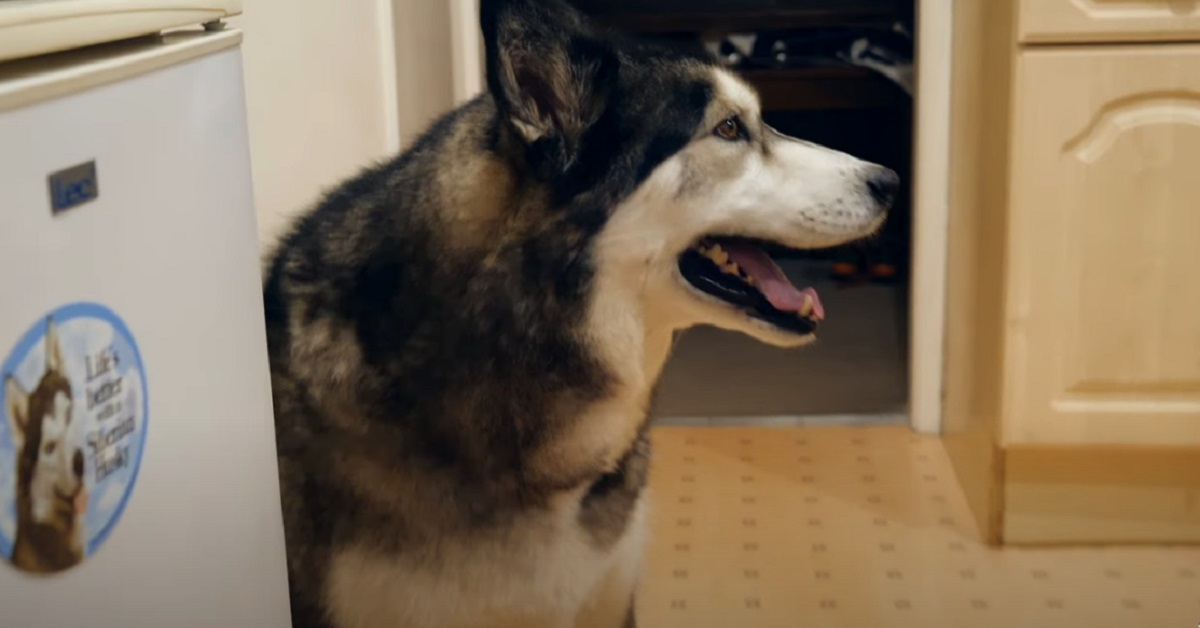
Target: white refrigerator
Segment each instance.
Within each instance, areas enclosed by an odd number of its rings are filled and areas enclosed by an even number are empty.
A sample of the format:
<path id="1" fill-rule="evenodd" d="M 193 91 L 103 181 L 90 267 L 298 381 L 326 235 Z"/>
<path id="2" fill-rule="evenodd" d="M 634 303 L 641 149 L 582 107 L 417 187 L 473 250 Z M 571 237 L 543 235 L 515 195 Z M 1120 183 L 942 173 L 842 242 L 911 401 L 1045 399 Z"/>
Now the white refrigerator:
<path id="1" fill-rule="evenodd" d="M 242 80 L 241 35 L 218 21 L 241 10 L 235 1 L 0 0 L 0 380 L 0 626 L 7 628 L 282 628 L 290 624 L 256 229 Z M 159 33 L 195 23 L 195 28 Z"/>

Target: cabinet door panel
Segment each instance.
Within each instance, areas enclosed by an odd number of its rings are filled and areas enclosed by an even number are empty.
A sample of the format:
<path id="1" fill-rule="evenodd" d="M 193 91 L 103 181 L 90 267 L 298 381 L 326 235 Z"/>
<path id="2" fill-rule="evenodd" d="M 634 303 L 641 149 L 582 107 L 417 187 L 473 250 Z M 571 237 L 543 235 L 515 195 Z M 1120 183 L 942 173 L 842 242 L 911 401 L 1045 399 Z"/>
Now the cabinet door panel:
<path id="1" fill-rule="evenodd" d="M 1018 60 L 1008 260 L 1010 267 L 1005 440 L 1023 443 L 1200 445 L 1200 50 L 1199 46 L 1119 47 L 1023 52 Z"/>
<path id="2" fill-rule="evenodd" d="M 1200 38 L 1200 3 L 1195 0 L 1022 0 L 1020 5 L 1019 24 L 1021 40 L 1025 42 L 1072 42 L 1163 41 Z"/>

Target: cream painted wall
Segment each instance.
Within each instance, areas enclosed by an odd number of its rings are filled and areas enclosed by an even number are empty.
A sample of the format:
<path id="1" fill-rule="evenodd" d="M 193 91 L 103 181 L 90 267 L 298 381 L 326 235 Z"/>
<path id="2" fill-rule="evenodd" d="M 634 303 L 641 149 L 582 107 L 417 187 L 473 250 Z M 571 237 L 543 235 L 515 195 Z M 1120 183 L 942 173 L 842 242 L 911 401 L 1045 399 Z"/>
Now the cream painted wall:
<path id="1" fill-rule="evenodd" d="M 395 151 L 399 145 L 396 97 L 396 75 L 390 0 L 356 0 L 352 2 L 330 2 L 318 0 L 246 0 L 243 15 L 230 22 L 245 31 L 244 61 L 253 172 L 261 241 L 271 244 L 295 214 L 313 203 L 322 191 L 365 165 Z"/>
<path id="2" fill-rule="evenodd" d="M 399 96 L 396 112 L 400 133 L 405 144 L 411 142 L 435 120 L 455 105 L 455 68 L 456 48 L 451 28 L 452 18 L 452 4 L 459 0 L 391 0 L 395 39 L 394 63 Z"/>
<path id="3" fill-rule="evenodd" d="M 460 103 L 469 100 L 484 90 L 486 81 L 486 64 L 483 39 L 480 31 L 478 14 L 479 8 L 479 0 L 448 0 L 449 8 L 451 40 L 454 51 L 454 99 Z"/>

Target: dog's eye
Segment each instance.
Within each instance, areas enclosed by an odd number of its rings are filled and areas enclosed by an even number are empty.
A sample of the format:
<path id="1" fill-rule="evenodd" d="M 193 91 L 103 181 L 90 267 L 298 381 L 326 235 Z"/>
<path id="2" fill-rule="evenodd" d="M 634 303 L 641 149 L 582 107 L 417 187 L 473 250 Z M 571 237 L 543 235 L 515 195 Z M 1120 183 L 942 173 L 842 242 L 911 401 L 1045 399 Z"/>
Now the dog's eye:
<path id="1" fill-rule="evenodd" d="M 50 456 L 56 451 L 57 443 L 53 442 L 49 442 L 43 447 L 44 455 Z"/>
<path id="2" fill-rule="evenodd" d="M 722 139 L 729 141 L 736 141 L 743 138 L 744 135 L 741 120 L 736 116 L 731 116 L 720 123 L 714 130 L 714 134 Z"/>

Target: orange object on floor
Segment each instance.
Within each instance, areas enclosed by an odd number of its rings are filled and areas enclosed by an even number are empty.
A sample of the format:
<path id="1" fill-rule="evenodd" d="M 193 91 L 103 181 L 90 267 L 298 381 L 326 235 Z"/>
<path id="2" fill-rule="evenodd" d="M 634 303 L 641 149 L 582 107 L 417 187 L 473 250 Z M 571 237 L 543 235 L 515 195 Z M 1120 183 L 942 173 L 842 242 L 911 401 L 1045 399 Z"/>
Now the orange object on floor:
<path id="1" fill-rule="evenodd" d="M 859 272 L 858 266 L 856 264 L 845 262 L 833 262 L 831 269 L 831 274 L 837 278 L 849 278 L 857 276 Z"/>
<path id="2" fill-rule="evenodd" d="M 873 278 L 880 279 L 891 279 L 895 277 L 897 273 L 896 267 L 890 264 L 884 263 L 876 263 L 871 266 L 870 272 Z"/>

